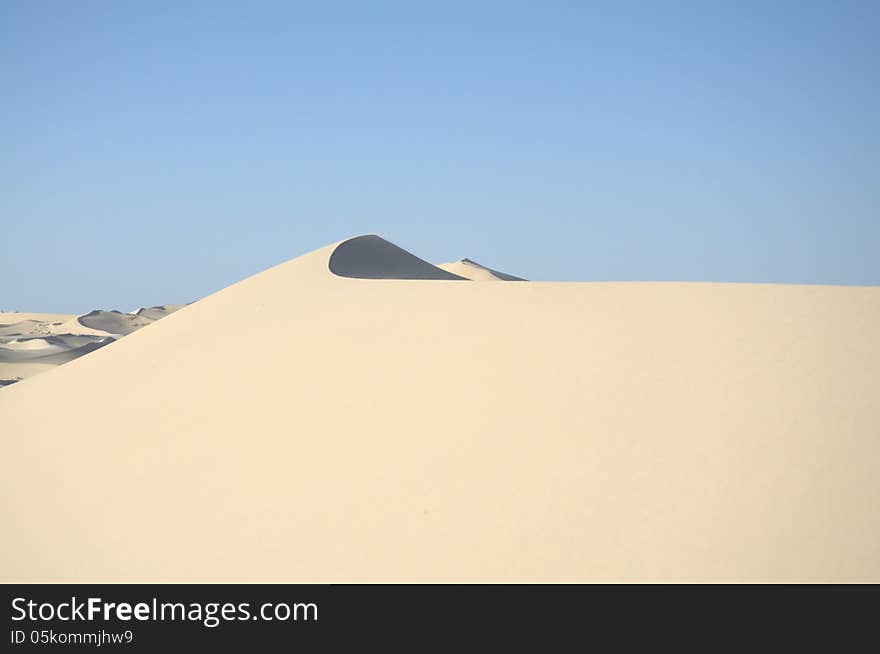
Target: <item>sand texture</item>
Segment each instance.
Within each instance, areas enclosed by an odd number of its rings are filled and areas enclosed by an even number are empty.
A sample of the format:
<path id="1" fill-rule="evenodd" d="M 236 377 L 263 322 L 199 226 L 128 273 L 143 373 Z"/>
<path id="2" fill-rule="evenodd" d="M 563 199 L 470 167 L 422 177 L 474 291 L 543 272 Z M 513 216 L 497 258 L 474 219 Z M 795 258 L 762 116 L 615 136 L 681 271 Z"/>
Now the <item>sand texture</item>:
<path id="1" fill-rule="evenodd" d="M 489 268 L 467 258 L 454 262 L 449 262 L 437 264 L 438 267 L 446 271 L 474 281 L 526 281 L 525 279 L 518 277 Z"/>

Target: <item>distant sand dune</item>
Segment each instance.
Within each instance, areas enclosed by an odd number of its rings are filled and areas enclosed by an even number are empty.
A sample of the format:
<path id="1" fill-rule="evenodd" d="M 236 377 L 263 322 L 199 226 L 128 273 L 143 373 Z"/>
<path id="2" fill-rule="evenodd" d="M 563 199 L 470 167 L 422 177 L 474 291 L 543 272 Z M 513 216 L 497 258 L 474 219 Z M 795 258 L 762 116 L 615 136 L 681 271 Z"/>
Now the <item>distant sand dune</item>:
<path id="1" fill-rule="evenodd" d="M 10 312 L 0 312 L 0 325 L 7 325 L 27 321 L 51 323 L 64 321 L 70 318 L 70 314 L 46 313 Z"/>
<path id="2" fill-rule="evenodd" d="M 880 338 L 880 288 L 697 283 L 440 283 L 457 278 L 371 235 L 318 250 L 241 281 L 111 345 L 0 391 L 2 522 L 8 537 L 0 541 L 0 581 L 412 582 L 417 581 L 819 582 L 880 581 Z"/>
<path id="3" fill-rule="evenodd" d="M 53 343 L 48 339 L 52 337 L 42 338 L 37 337 L 31 338 L 15 339 L 0 346 L 0 357 L 4 351 L 21 352 L 25 353 L 30 352 L 43 352 L 55 349 L 58 350 L 65 349 L 59 344 Z"/>
<path id="4" fill-rule="evenodd" d="M 83 316 L 64 314 L 0 313 L 0 382 L 0 386 L 7 386 L 89 353 L 178 310 L 186 305 L 163 305 L 158 307 L 143 308 L 134 314 L 125 314 L 118 311 L 95 310 Z"/>
<path id="5" fill-rule="evenodd" d="M 142 307 L 135 311 L 134 315 L 153 321 L 161 319 L 182 308 L 187 305 L 181 304 L 169 304 L 167 305 L 162 305 L 146 308 Z"/>
<path id="6" fill-rule="evenodd" d="M 58 365 L 71 361 L 111 343 L 115 340 L 112 336 L 78 345 L 64 346 L 48 346 L 39 350 L 30 349 L 30 350 L 9 351 L 5 348 L 0 348 L 0 363 L 21 363 L 25 362 Z"/>
<path id="7" fill-rule="evenodd" d="M 48 336 L 55 333 L 55 326 L 62 324 L 62 322 L 58 321 L 54 323 L 30 318 L 18 320 L 14 318 L 14 314 L 3 314 L 6 320 L 12 320 L 12 322 L 0 322 L 0 342 L 4 342 L 24 337 Z"/>
<path id="8" fill-rule="evenodd" d="M 118 311 L 107 311 L 96 310 L 79 317 L 78 322 L 84 326 L 110 333 L 124 335 L 128 334 L 152 322 L 152 320 L 139 315 L 125 314 Z"/>
<path id="9" fill-rule="evenodd" d="M 456 262 L 440 263 L 437 267 L 462 277 L 475 281 L 528 281 L 524 279 L 489 268 L 469 259 L 465 258 Z"/>
<path id="10" fill-rule="evenodd" d="M 0 345 L 0 362 L 7 360 L 21 360 L 27 358 L 44 357 L 50 354 L 70 351 L 86 345 L 102 342 L 113 338 L 88 335 L 63 334 L 54 336 L 17 339 Z"/>

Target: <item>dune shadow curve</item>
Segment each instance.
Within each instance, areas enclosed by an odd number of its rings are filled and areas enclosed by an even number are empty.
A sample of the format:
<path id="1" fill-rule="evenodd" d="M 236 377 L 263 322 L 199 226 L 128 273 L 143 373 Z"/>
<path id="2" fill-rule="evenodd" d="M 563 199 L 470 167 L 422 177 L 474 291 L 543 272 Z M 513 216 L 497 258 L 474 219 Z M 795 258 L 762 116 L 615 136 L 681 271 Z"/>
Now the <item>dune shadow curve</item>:
<path id="1" fill-rule="evenodd" d="M 366 235 L 353 238 L 343 242 L 334 250 L 329 259 L 328 265 L 331 272 L 338 276 L 351 278 L 372 279 L 425 280 L 446 280 L 469 281 L 465 278 L 443 270 L 417 257 L 376 235 Z"/>

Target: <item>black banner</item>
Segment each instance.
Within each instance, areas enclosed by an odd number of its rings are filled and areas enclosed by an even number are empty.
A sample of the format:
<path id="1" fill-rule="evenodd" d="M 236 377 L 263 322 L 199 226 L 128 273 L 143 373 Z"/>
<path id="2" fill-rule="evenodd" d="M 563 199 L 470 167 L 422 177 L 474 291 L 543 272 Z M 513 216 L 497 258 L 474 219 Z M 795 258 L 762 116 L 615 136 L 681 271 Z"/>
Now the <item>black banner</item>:
<path id="1" fill-rule="evenodd" d="M 441 642 L 464 645 L 478 638 L 488 643 L 565 640 L 586 643 L 611 636 L 618 644 L 656 639 L 680 641 L 701 633 L 715 634 L 711 638 L 760 644 L 771 631 L 785 640 L 812 639 L 830 631 L 842 637 L 871 633 L 880 605 L 880 587 L 874 585 L 776 586 L 764 585 L 702 586 L 668 585 L 71 585 L 6 585 L 7 632 L 4 636 L 8 652 L 41 648 L 102 648 L 151 651 L 181 648 L 323 645 L 352 641 L 420 647 Z"/>

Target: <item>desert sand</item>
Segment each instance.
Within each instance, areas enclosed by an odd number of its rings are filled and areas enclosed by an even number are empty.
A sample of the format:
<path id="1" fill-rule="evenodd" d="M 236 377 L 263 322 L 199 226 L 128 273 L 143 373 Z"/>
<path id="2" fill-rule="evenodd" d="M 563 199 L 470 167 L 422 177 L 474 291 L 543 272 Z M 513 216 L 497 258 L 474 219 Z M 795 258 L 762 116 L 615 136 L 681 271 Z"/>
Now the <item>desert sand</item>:
<path id="1" fill-rule="evenodd" d="M 495 270 L 482 265 L 468 258 L 465 258 L 458 261 L 441 263 L 437 264 L 437 267 L 462 277 L 475 281 L 526 281 L 525 279 Z"/>
<path id="2" fill-rule="evenodd" d="M 106 347 L 0 391 L 2 515 L 5 537 L 0 545 L 0 581 L 503 582 L 809 582 L 880 581 L 880 288 L 702 283 L 475 283 L 423 261 L 376 237 L 359 237 L 312 252 L 237 283 Z"/>
<path id="3" fill-rule="evenodd" d="M 111 343 L 120 338 L 172 313 L 185 305 L 163 305 L 158 307 L 143 308 L 131 313 L 114 311 L 95 310 L 81 316 L 70 314 L 46 314 L 11 312 L 0 312 L 0 388 L 7 386 L 70 361 Z"/>

